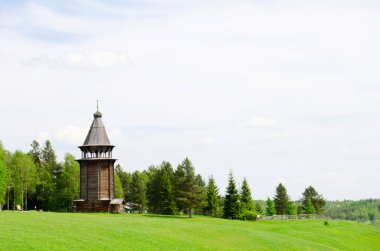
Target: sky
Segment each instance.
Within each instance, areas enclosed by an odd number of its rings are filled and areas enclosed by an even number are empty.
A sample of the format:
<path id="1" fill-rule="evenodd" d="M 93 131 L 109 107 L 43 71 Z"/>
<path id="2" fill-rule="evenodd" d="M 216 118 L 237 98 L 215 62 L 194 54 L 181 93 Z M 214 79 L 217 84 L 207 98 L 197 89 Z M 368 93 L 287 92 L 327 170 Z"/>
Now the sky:
<path id="1" fill-rule="evenodd" d="M 82 144 L 93 119 L 97 99 L 111 143 L 116 145 L 113 155 L 127 172 L 132 172 L 168 161 L 175 167 L 186 157 L 191 159 L 197 172 L 207 180 L 210 175 L 214 176 L 222 194 L 227 190 L 228 174 L 232 172 L 239 186 L 246 177 L 255 200 L 274 196 L 276 186 L 282 181 L 293 201 L 299 199 L 305 188 L 311 185 L 328 200 L 380 198 L 380 63 L 380 2 L 363 0 L 303 1 L 223 1 L 114 0 L 110 1 L 71 0 L 67 1 L 0 1 L 0 139 L 6 149 L 29 151 L 31 142 L 35 139 L 42 143 L 47 139 L 51 140 L 60 162 L 66 152 L 80 157 L 78 146 Z"/>

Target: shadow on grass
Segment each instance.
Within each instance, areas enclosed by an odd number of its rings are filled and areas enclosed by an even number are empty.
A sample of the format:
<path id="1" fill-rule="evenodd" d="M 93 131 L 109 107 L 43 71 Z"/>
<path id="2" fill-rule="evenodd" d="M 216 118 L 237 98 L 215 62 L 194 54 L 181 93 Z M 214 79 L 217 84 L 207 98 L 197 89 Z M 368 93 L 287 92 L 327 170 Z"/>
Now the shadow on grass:
<path id="1" fill-rule="evenodd" d="M 144 214 L 141 216 L 148 217 L 163 218 L 181 219 L 191 219 L 186 215 L 166 215 L 150 214 Z"/>

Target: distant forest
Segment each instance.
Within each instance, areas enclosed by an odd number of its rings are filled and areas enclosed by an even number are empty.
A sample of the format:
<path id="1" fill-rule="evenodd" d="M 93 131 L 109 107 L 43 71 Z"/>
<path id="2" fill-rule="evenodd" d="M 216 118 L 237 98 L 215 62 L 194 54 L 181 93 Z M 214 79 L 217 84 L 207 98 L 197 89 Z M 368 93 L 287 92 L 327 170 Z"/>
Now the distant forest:
<path id="1" fill-rule="evenodd" d="M 115 198 L 124 198 L 128 205 L 128 209 L 135 212 L 171 215 L 178 214 L 188 214 L 190 218 L 193 213 L 233 219 L 254 220 L 257 215 L 284 215 L 317 214 L 333 219 L 342 219 L 379 224 L 380 218 L 380 199 L 371 199 L 356 201 L 327 201 L 311 186 L 307 187 L 298 200 L 291 200 L 284 185 L 280 183 L 276 188 L 274 197 L 266 200 L 254 200 L 248 182 L 244 179 L 241 187 L 237 187 L 236 182 L 231 172 L 228 177 L 228 185 L 223 196 L 217 186 L 213 177 L 208 177 L 207 183 L 200 174 L 196 174 L 195 169 L 190 160 L 187 158 L 174 169 L 170 163 L 164 161 L 161 165 L 148 167 L 145 171 L 126 172 L 119 164 L 115 167 Z M 30 151 L 26 153 L 18 150 L 13 153 L 6 150 L 0 142 L 0 209 L 17 210 L 19 204 L 20 210 L 71 211 L 75 210 L 73 201 L 79 198 L 79 165 L 72 154 L 66 154 L 62 162 L 58 162 L 55 152 L 50 141 L 46 140 L 42 146 L 36 141 L 32 142 Z"/>

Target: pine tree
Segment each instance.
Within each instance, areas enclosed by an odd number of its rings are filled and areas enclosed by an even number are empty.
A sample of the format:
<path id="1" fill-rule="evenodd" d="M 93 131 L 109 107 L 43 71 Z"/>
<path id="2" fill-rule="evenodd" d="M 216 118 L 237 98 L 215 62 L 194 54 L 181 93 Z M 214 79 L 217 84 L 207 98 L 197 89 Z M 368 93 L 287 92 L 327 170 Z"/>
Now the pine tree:
<path id="1" fill-rule="evenodd" d="M 149 211 L 157 214 L 161 213 L 161 209 L 160 208 L 161 204 L 160 200 L 161 196 L 160 194 L 161 188 L 161 168 L 156 167 L 154 166 L 150 166 L 147 171 L 144 171 L 146 174 L 148 178 L 147 187 L 147 199 L 148 203 Z"/>
<path id="2" fill-rule="evenodd" d="M 131 197 L 131 202 L 136 204 L 138 209 L 139 213 L 143 213 L 146 206 L 146 185 L 145 180 L 143 176 L 144 174 L 138 171 L 136 171 L 132 174 Z"/>
<path id="3" fill-rule="evenodd" d="M 289 199 L 289 197 L 287 194 L 286 188 L 280 183 L 276 189 L 276 194 L 274 198 L 274 202 L 277 214 L 279 215 L 283 215 L 286 214 L 286 210 Z"/>
<path id="4" fill-rule="evenodd" d="M 49 140 L 46 140 L 43 148 L 41 151 L 41 163 L 39 166 L 37 162 L 38 173 L 37 176 L 36 199 L 36 204 L 39 209 L 50 210 L 54 209 L 54 200 L 56 197 L 57 182 L 61 167 L 58 164 L 56 160 L 56 155 Z M 37 154 L 34 158 L 35 164 Z M 32 148 L 32 152 L 34 151 Z M 32 145 L 33 148 L 33 142 Z"/>
<path id="5" fill-rule="evenodd" d="M 223 208 L 225 218 L 236 219 L 239 217 L 239 196 L 235 180 L 234 179 L 232 172 L 230 172 L 229 177 L 229 181 L 224 201 L 224 210 Z"/>
<path id="6" fill-rule="evenodd" d="M 266 202 L 266 215 L 271 216 L 275 215 L 276 214 L 276 210 L 274 206 L 273 202 L 269 197 Z"/>
<path id="7" fill-rule="evenodd" d="M 59 166 L 56 159 L 57 158 L 55 152 L 52 147 L 51 142 L 48 140 L 46 140 L 43 148 L 41 152 L 42 159 L 43 163 L 54 176 L 57 176 L 59 171 Z M 32 146 L 33 148 L 33 144 L 32 142 Z"/>
<path id="8" fill-rule="evenodd" d="M 174 173 L 174 179 L 173 186 L 175 201 L 177 208 L 180 212 L 184 212 L 186 210 L 186 206 L 182 199 L 182 185 L 185 174 L 184 170 L 182 166 L 183 165 L 178 165 Z"/>
<path id="9" fill-rule="evenodd" d="M 314 214 L 315 212 L 315 210 L 312 203 L 310 198 L 308 198 L 306 199 L 305 212 L 308 214 Z"/>
<path id="10" fill-rule="evenodd" d="M 286 212 L 287 215 L 297 215 L 297 208 L 296 204 L 292 201 L 289 201 L 287 205 Z"/>
<path id="11" fill-rule="evenodd" d="M 240 194 L 240 208 L 241 212 L 245 210 L 248 211 L 253 211 L 254 209 L 254 203 L 252 198 L 250 189 L 247 181 L 246 178 L 244 178 L 241 189 Z"/>
<path id="12" fill-rule="evenodd" d="M 34 161 L 37 166 L 40 166 L 42 157 L 42 155 L 39 142 L 35 140 L 34 139 L 30 146 L 32 147 L 28 154 L 31 155 Z"/>
<path id="13" fill-rule="evenodd" d="M 263 213 L 263 209 L 259 203 L 255 203 L 255 210 L 258 214 L 262 214 Z"/>
<path id="14" fill-rule="evenodd" d="M 171 168 L 171 167 L 169 163 L 164 163 L 164 164 L 161 169 L 161 176 L 160 197 L 160 210 L 161 214 L 168 215 L 174 215 L 176 210 L 175 205 L 172 189 L 172 184 L 170 175 L 166 169 Z"/>
<path id="15" fill-rule="evenodd" d="M 178 179 L 176 185 L 177 192 L 177 196 L 176 200 L 178 201 L 178 205 L 183 207 L 183 209 L 187 210 L 190 219 L 192 216 L 192 210 L 201 207 L 204 201 L 204 192 L 198 179 L 196 179 L 195 174 L 194 168 L 190 160 L 187 158 L 177 167 L 176 174 L 176 179 Z"/>
<path id="16" fill-rule="evenodd" d="M 326 202 L 322 195 L 318 194 L 318 192 L 311 186 L 310 186 L 306 188 L 303 194 L 302 202 L 304 211 L 306 208 L 307 198 L 310 198 L 311 201 L 315 210 L 315 213 L 320 214 L 321 214 L 326 203 Z"/>
<path id="17" fill-rule="evenodd" d="M 219 190 L 215 183 L 213 176 L 211 176 L 208 181 L 207 190 L 207 205 L 206 209 L 212 216 L 216 217 L 218 212 L 219 204 Z"/>
<path id="18" fill-rule="evenodd" d="M 206 184 L 201 175 L 199 173 L 195 178 L 195 193 L 198 195 L 195 197 L 194 210 L 195 212 L 199 214 L 203 214 L 203 210 L 204 208 L 207 204 L 207 193 Z"/>

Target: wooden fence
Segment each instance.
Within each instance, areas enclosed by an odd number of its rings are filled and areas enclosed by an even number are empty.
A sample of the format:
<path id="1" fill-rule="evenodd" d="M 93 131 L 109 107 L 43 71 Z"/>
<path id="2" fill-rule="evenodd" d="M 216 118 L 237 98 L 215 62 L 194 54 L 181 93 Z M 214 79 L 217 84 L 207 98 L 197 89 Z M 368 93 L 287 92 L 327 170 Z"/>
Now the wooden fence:
<path id="1" fill-rule="evenodd" d="M 308 219 L 329 219 L 327 220 L 331 219 L 325 216 L 314 214 L 301 214 L 299 215 L 275 215 L 271 216 L 261 215 L 257 215 L 256 220 L 291 220 Z"/>

